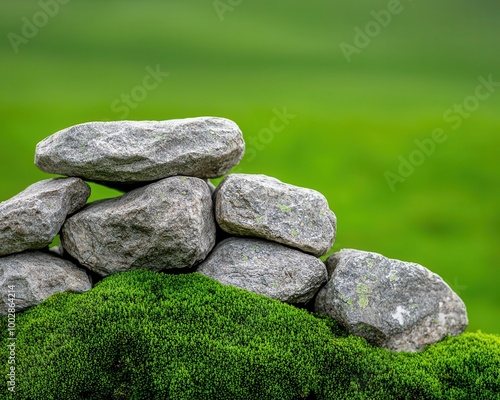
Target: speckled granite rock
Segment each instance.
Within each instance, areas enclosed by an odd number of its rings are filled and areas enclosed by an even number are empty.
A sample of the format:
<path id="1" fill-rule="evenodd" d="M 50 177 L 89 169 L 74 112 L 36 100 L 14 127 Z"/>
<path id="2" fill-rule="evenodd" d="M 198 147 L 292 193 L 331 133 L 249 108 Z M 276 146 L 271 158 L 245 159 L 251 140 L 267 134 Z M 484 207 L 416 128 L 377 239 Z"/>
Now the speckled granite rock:
<path id="1" fill-rule="evenodd" d="M 0 315 L 6 315 L 9 308 L 9 298 L 14 299 L 15 311 L 19 312 L 40 303 L 55 293 L 69 291 L 77 293 L 82 293 L 91 289 L 92 285 L 87 273 L 70 262 L 53 255 L 38 251 L 29 251 L 0 258 L 0 285 L 4 294 L 0 302 Z"/>
<path id="2" fill-rule="evenodd" d="M 59 232 L 67 216 L 84 206 L 90 195 L 90 187 L 79 178 L 56 178 L 37 182 L 9 200 L 0 203 L 0 256 L 11 254 L 30 249 L 41 249 L 50 244 Z"/>
<path id="3" fill-rule="evenodd" d="M 288 303 L 307 303 L 327 280 L 327 273 L 324 264 L 315 257 L 279 244 L 260 239 L 238 238 L 234 237 L 221 241 L 206 260 L 199 265 L 197 271 L 224 284 L 234 286 Z"/>
<path id="4" fill-rule="evenodd" d="M 329 281 L 319 292 L 315 301 L 315 311 L 326 314 L 338 321 L 351 333 L 364 337 L 370 342 L 375 345 L 398 351 L 415 351 L 423 349 L 425 345 L 435 343 L 449 334 L 455 336 L 464 331 L 468 324 L 466 309 L 463 302 L 439 276 L 418 264 L 386 258 L 380 254 L 350 249 L 345 249 L 331 255 L 326 263 L 329 274 Z"/>
<path id="5" fill-rule="evenodd" d="M 120 197 L 91 203 L 81 211 L 69 218 L 63 226 L 61 240 L 65 251 L 83 265 L 103 276 L 118 272 L 143 268 L 158 271 L 167 269 L 191 267 L 204 259 L 215 244 L 216 230 L 210 189 L 204 180 L 191 177 L 171 177 L 129 192 Z"/>
<path id="6" fill-rule="evenodd" d="M 245 147 L 241 131 L 235 123 L 227 119 L 215 117 L 192 118 L 160 121 L 137 121 L 91 122 L 78 125 L 62 130 L 48 137 L 37 145 L 35 163 L 42 171 L 71 176 L 78 176 L 88 180 L 105 182 L 126 183 L 127 185 L 110 185 L 125 190 L 129 184 L 141 182 L 150 182 L 176 175 L 194 176 L 201 178 L 215 178 L 225 174 L 241 160 Z"/>
<path id="7" fill-rule="evenodd" d="M 277 179 L 263 175 L 233 174 L 226 177 L 219 185 L 215 194 L 216 212 L 216 219 L 221 228 L 227 232 L 235 235 L 260 237 L 290 246 L 312 254 L 316 256 L 320 256 L 328 252 L 333 244 L 336 232 L 336 218 L 333 212 L 329 209 L 327 200 L 323 195 L 316 191 L 283 183 Z"/>

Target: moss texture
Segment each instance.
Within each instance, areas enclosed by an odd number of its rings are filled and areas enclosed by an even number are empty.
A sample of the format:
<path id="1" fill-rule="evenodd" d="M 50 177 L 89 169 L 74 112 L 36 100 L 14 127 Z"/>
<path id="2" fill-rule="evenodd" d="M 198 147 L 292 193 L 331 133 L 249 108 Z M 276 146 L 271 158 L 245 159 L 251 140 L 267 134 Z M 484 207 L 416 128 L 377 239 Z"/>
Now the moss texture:
<path id="1" fill-rule="evenodd" d="M 103 280 L 91 291 L 81 295 L 66 293 L 56 294 L 40 305 L 17 316 L 16 327 L 16 395 L 17 399 L 246 399 L 500 399 L 500 336 L 478 333 L 466 333 L 456 338 L 448 338 L 418 354 L 396 353 L 372 347 L 363 339 L 348 335 L 332 321 L 271 299 L 222 285 L 197 273 L 174 275 L 144 271 L 115 274 Z M 8 358 L 7 338 L 4 334 L 0 352 L 2 361 Z M 7 318 L 1 318 L 1 332 L 7 332 Z M 1 375 L 7 374 L 8 363 L 1 362 Z M 0 398 L 12 398 L 6 389 L 0 393 Z"/>

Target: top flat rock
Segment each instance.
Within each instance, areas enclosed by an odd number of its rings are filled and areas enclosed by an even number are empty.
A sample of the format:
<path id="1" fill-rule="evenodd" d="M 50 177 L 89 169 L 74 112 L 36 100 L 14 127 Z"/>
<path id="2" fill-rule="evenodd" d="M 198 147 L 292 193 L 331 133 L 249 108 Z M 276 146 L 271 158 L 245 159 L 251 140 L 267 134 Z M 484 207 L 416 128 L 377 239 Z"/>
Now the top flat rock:
<path id="1" fill-rule="evenodd" d="M 243 156 L 245 146 L 241 131 L 235 123 L 227 119 L 215 117 L 192 118 L 160 121 L 137 121 L 91 122 L 78 125 L 59 131 L 40 142 L 36 148 L 35 163 L 38 168 L 45 172 L 70 176 L 75 176 L 94 181 L 127 183 L 142 182 L 150 182 L 177 175 L 191 176 L 205 179 L 219 177 L 225 174 L 240 161 Z"/>
<path id="2" fill-rule="evenodd" d="M 336 218 L 334 214 L 329 208 L 326 198 L 320 193 L 311 189 L 303 188 L 281 182 L 277 179 L 263 175 L 231 174 L 221 182 L 215 193 L 216 213 L 217 222 L 224 231 L 234 235 L 259 237 L 296 248 L 319 257 L 328 252 L 333 244 L 336 232 Z"/>

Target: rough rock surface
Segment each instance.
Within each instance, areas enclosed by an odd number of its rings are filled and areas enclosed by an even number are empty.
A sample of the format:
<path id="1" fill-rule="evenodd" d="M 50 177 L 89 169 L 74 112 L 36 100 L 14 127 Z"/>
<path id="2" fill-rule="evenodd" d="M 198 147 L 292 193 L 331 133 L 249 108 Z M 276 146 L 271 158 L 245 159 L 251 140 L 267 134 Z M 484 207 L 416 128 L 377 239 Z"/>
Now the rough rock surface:
<path id="1" fill-rule="evenodd" d="M 207 178 L 206 182 L 209 187 L 210 190 L 212 194 L 214 194 L 216 190 L 216 186 L 209 180 Z"/>
<path id="2" fill-rule="evenodd" d="M 81 211 L 67 220 L 63 227 L 61 238 L 64 250 L 85 266 L 103 276 L 118 272 L 142 268 L 158 271 L 165 269 L 190 267 L 203 260 L 215 244 L 215 223 L 211 195 L 208 185 L 201 179 L 190 177 L 171 177 L 129 192 L 120 197 L 91 203 Z"/>
<path id="3" fill-rule="evenodd" d="M 41 181 L 32 185 L 14 197 L 0 204 L 0 256 L 11 254 L 30 249 L 40 249 L 50 244 L 59 232 L 67 216 L 84 206 L 90 194 L 90 187 L 79 178 L 56 178 Z"/>
<path id="4" fill-rule="evenodd" d="M 466 309 L 464 303 L 439 276 L 418 264 L 391 259 L 376 253 L 346 249 L 331 255 L 326 263 L 330 280 L 318 293 L 315 303 L 315 311 L 329 315 L 346 327 L 349 332 L 364 337 L 370 342 L 375 345 L 398 351 L 415 351 L 423 349 L 425 345 L 437 342 L 448 334 L 455 336 L 464 331 L 468 324 Z"/>
<path id="5" fill-rule="evenodd" d="M 0 315 L 6 315 L 9 307 L 9 292 L 13 295 L 16 313 L 40 303 L 55 293 L 68 291 L 82 293 L 91 289 L 92 285 L 87 273 L 70 262 L 49 254 L 38 251 L 29 251 L 0 258 L 0 285 L 4 294 L 0 303 Z"/>
<path id="6" fill-rule="evenodd" d="M 176 175 L 194 176 L 201 178 L 212 178 L 222 176 L 238 163 L 243 155 L 245 147 L 241 131 L 235 123 L 227 119 L 214 117 L 193 118 L 161 121 L 138 121 L 92 122 L 77 125 L 60 131 L 45 139 L 37 145 L 35 163 L 42 171 L 72 176 L 78 176 L 91 181 L 115 182 L 131 184 L 138 182 L 150 182 Z M 126 186 L 117 186 L 126 191 Z"/>
<path id="7" fill-rule="evenodd" d="M 260 239 L 242 238 L 233 237 L 220 242 L 207 259 L 199 265 L 197 271 L 224 284 L 233 286 L 289 303 L 307 303 L 327 280 L 327 272 L 324 263 L 315 257 L 279 244 Z"/>
<path id="8" fill-rule="evenodd" d="M 256 236 L 297 248 L 316 256 L 320 256 L 328 252 L 332 246 L 335 238 L 336 228 L 336 218 L 334 214 L 329 208 L 326 198 L 318 192 L 313 190 L 299 187 L 284 183 L 274 178 L 263 175 L 233 174 L 225 178 L 219 185 L 215 194 L 216 212 L 216 219 L 222 229 L 231 234 L 243 236 Z"/>

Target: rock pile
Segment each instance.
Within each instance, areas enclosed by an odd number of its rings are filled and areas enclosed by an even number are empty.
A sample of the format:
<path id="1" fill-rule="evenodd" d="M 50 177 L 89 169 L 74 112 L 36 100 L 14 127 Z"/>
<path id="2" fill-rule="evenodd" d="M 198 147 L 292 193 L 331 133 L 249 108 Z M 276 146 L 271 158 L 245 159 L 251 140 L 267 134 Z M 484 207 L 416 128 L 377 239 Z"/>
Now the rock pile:
<path id="1" fill-rule="evenodd" d="M 362 336 L 375 345 L 398 351 L 416 351 L 447 336 L 461 333 L 468 326 L 465 305 L 441 278 L 419 265 L 386 258 L 378 254 L 352 250 L 342 250 L 330 256 L 324 264 L 319 258 L 331 250 L 336 234 L 336 218 L 323 195 L 313 190 L 294 186 L 264 175 L 230 174 L 215 189 L 208 179 L 223 176 L 242 159 L 245 147 L 241 131 L 234 122 L 221 118 L 204 117 L 179 120 L 134 122 L 130 121 L 85 123 L 58 132 L 37 144 L 35 162 L 42 171 L 69 176 L 38 182 L 13 198 L 0 204 L 0 284 L 15 287 L 17 311 L 39 303 L 57 291 L 84 292 L 92 288 L 91 276 L 103 276 L 136 269 L 197 271 L 221 282 L 292 304 L 314 304 L 314 310 L 328 315 L 341 323 L 349 332 Z M 98 182 L 127 192 L 119 197 L 86 204 L 91 192 L 85 181 Z M 62 244 L 57 251 L 45 251 L 58 233 Z M 0 315 L 8 314 L 7 298 L 3 298 Z"/>

